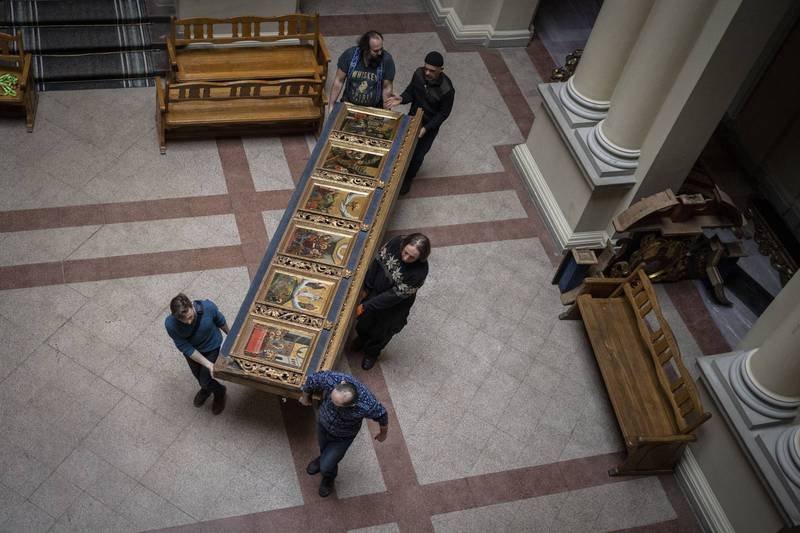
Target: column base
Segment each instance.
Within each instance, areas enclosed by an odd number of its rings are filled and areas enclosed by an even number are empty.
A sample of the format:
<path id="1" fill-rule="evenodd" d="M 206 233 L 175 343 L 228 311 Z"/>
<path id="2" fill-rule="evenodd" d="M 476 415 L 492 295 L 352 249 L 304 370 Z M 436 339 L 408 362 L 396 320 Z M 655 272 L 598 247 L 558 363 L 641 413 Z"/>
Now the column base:
<path id="1" fill-rule="evenodd" d="M 698 360 L 702 377 L 713 399 L 752 465 L 761 478 L 785 520 L 792 525 L 800 525 L 800 484 L 795 482 L 800 480 L 800 453 L 798 441 L 799 421 L 796 417 L 788 417 L 788 409 L 777 410 L 778 417 L 750 407 L 764 401 L 754 394 L 744 380 L 741 366 L 751 352 L 733 352 L 731 353 L 704 357 Z M 774 411 L 775 405 L 768 405 Z M 742 396 L 749 398 L 746 403 Z"/>
<path id="2" fill-rule="evenodd" d="M 512 151 L 512 160 L 517 170 L 523 178 L 545 221 L 559 251 L 569 248 L 603 248 L 609 240 L 608 234 L 604 231 L 596 231 L 576 232 L 570 226 L 548 184 L 526 144 L 519 144 Z"/>
<path id="3" fill-rule="evenodd" d="M 598 158 L 590 145 L 598 142 L 590 138 L 595 130 L 596 122 L 588 120 L 575 114 L 564 106 L 560 95 L 563 84 L 551 83 L 545 83 L 538 86 L 542 99 L 543 106 L 553 121 L 576 161 L 579 165 L 589 187 L 593 190 L 598 187 L 630 187 L 636 183 L 634 172 L 638 163 L 638 155 L 634 166 L 624 162 L 620 165 L 609 164 L 613 157 Z"/>
<path id="4" fill-rule="evenodd" d="M 442 5 L 440 0 L 427 0 L 428 8 L 434 20 L 437 24 L 446 26 L 455 42 L 461 44 L 474 44 L 497 48 L 502 47 L 524 47 L 528 45 L 531 39 L 531 33 L 528 29 L 512 30 L 497 30 L 490 24 L 463 24 L 456 10 L 452 7 L 446 7 Z"/>
<path id="5" fill-rule="evenodd" d="M 743 413 L 751 428 L 773 425 L 784 420 L 791 420 L 797 415 L 800 402 L 786 401 L 773 397 L 763 390 L 761 386 L 753 380 L 749 370 L 748 362 L 757 349 L 741 353 L 741 354 L 731 361 L 728 371 L 728 378 L 732 388 L 744 405 Z"/>
<path id="6" fill-rule="evenodd" d="M 552 90 L 559 92 L 559 100 L 558 104 L 564 108 L 563 113 L 572 127 L 588 127 L 604 119 L 608 112 L 610 105 L 610 101 L 603 102 L 591 100 L 580 94 L 574 85 L 575 76 L 568 79 L 565 83 L 560 84 L 560 88 Z"/>

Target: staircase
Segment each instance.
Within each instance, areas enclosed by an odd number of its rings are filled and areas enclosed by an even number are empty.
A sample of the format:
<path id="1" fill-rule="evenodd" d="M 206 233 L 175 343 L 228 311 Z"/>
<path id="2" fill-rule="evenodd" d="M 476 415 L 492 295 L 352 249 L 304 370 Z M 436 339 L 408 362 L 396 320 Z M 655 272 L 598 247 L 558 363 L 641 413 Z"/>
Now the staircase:
<path id="1" fill-rule="evenodd" d="M 34 74 L 38 90 L 85 89 L 149 86 L 153 84 L 152 77 L 167 70 L 167 64 L 164 37 L 169 31 L 169 9 L 157 7 L 149 0 L 0 0 L 0 32 L 11 33 L 22 30 L 25 50 L 33 55 Z"/>

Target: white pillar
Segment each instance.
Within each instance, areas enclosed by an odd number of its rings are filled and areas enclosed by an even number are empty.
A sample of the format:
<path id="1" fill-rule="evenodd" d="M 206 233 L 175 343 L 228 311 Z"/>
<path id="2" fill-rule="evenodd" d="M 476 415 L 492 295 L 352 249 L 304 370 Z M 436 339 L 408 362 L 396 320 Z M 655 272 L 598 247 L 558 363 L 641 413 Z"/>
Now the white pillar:
<path id="1" fill-rule="evenodd" d="M 589 137 L 589 145 L 594 155 L 607 164 L 623 169 L 636 169 L 642 144 L 658 112 L 699 35 L 714 4 L 714 0 L 656 0 L 641 31 L 612 96 L 608 117 L 595 126 Z"/>
<path id="2" fill-rule="evenodd" d="M 612 94 L 644 23 L 653 5 L 654 0 L 606 0 L 603 4 L 586 45 L 575 73 L 562 88 L 560 94 L 563 105 L 578 116 L 595 122 L 604 118 L 609 108 Z"/>
<path id="3" fill-rule="evenodd" d="M 765 341 L 763 345 L 750 355 L 747 368 L 753 381 L 763 391 L 784 402 L 795 402 L 800 404 L 800 306 L 796 306 L 794 310 L 783 319 L 781 323 Z"/>
<path id="4" fill-rule="evenodd" d="M 782 289 L 760 316 L 753 326 L 747 333 L 736 348 L 738 350 L 750 350 L 762 346 L 772 333 L 780 324 L 784 317 L 788 316 L 799 304 L 800 300 L 800 274 L 796 273 Z"/>

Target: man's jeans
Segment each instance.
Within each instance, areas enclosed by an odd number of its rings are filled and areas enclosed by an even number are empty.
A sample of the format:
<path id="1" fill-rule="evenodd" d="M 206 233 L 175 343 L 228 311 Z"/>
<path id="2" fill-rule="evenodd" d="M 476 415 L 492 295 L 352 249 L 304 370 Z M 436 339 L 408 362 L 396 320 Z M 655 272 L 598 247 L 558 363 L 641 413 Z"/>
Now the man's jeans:
<path id="1" fill-rule="evenodd" d="M 338 470 L 338 464 L 342 459 L 355 438 L 355 435 L 350 437 L 338 437 L 331 435 L 318 421 L 318 442 L 320 450 L 320 471 L 324 477 L 333 479 L 337 476 Z"/>

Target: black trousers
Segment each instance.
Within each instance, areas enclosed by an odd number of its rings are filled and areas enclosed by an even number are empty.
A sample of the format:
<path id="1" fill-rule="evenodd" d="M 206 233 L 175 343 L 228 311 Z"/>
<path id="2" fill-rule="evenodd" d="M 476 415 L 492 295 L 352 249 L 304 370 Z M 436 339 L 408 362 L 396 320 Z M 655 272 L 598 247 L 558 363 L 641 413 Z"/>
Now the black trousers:
<path id="1" fill-rule="evenodd" d="M 186 359 L 192 373 L 197 380 L 203 390 L 216 394 L 225 390 L 225 387 L 217 381 L 211 377 L 210 371 L 206 367 L 187 357 Z M 207 359 L 213 363 L 217 360 L 219 353 L 219 348 L 207 353 L 199 352 Z"/>
<path id="2" fill-rule="evenodd" d="M 414 179 L 422 164 L 426 155 L 430 150 L 439 130 L 438 129 L 431 131 L 427 131 L 425 135 L 418 140 L 416 147 L 411 159 L 400 191 L 406 193 L 410 189 L 412 180 Z"/>
<path id="3" fill-rule="evenodd" d="M 377 359 L 382 351 L 390 341 L 392 337 L 403 329 L 407 322 L 410 306 L 396 306 L 396 307 L 378 311 L 366 312 L 356 321 L 356 332 L 363 342 L 363 352 L 368 357 Z"/>

